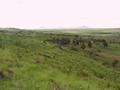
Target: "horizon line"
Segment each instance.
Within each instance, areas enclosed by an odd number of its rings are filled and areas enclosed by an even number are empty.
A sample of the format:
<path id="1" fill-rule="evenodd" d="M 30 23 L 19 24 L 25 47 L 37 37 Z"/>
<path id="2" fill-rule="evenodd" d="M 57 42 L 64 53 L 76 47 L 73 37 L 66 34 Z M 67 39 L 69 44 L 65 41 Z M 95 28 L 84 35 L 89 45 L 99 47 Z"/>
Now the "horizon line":
<path id="1" fill-rule="evenodd" d="M 120 27 L 84 27 L 86 28 L 82 27 L 68 27 L 54 28 L 44 28 L 46 27 L 42 28 L 41 27 L 39 28 L 28 28 L 14 27 L 0 27 L 0 29 L 15 29 L 28 30 L 50 30 L 54 29 L 52 30 L 58 29 L 56 30 L 67 29 L 120 29 Z"/>

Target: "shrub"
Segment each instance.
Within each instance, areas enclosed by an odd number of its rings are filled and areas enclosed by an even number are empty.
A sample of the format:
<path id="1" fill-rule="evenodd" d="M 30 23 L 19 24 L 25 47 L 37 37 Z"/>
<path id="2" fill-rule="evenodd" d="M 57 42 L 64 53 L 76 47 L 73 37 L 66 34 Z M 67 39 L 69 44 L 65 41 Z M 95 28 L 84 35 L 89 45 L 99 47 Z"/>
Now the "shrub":
<path id="1" fill-rule="evenodd" d="M 117 65 L 119 61 L 118 60 L 114 60 L 112 63 L 112 67 L 116 67 L 116 65 Z"/>

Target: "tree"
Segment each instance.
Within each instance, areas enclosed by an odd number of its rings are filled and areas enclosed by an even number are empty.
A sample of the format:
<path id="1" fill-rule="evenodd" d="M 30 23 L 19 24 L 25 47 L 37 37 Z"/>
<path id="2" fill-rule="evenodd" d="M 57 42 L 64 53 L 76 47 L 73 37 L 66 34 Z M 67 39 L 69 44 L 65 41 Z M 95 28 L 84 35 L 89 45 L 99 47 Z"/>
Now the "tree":
<path id="1" fill-rule="evenodd" d="M 82 42 L 81 47 L 83 50 L 87 47 L 86 46 L 84 42 Z"/>
<path id="2" fill-rule="evenodd" d="M 91 48 L 92 48 L 92 41 L 88 41 L 88 47 Z"/>
<path id="3" fill-rule="evenodd" d="M 63 38 L 65 37 L 62 38 L 59 40 L 59 44 L 62 45 L 70 44 L 70 39 L 68 38 Z"/>
<path id="4" fill-rule="evenodd" d="M 108 47 L 108 42 L 106 40 L 102 40 L 102 43 L 104 47 Z"/>

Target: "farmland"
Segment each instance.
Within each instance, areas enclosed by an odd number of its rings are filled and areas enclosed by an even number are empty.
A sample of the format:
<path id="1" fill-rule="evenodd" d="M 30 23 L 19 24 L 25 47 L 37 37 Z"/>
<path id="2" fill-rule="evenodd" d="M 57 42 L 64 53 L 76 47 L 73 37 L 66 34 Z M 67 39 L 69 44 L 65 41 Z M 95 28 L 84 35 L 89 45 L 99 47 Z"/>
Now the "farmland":
<path id="1" fill-rule="evenodd" d="M 25 30 L 17 29 L 11 28 L 13 29 L 1 29 L 0 32 L 0 90 L 120 90 L 120 29 L 86 29 L 78 30 L 80 29 L 54 30 L 47 30 L 43 31 L 35 30 Z"/>

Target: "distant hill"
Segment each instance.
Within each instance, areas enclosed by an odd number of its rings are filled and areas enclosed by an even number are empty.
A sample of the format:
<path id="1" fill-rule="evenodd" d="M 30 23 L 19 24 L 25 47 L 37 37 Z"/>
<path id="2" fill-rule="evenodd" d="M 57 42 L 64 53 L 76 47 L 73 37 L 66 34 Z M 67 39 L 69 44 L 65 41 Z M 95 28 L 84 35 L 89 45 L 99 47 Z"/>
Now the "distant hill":
<path id="1" fill-rule="evenodd" d="M 84 25 L 79 28 L 83 29 L 88 29 L 89 27 Z"/>

